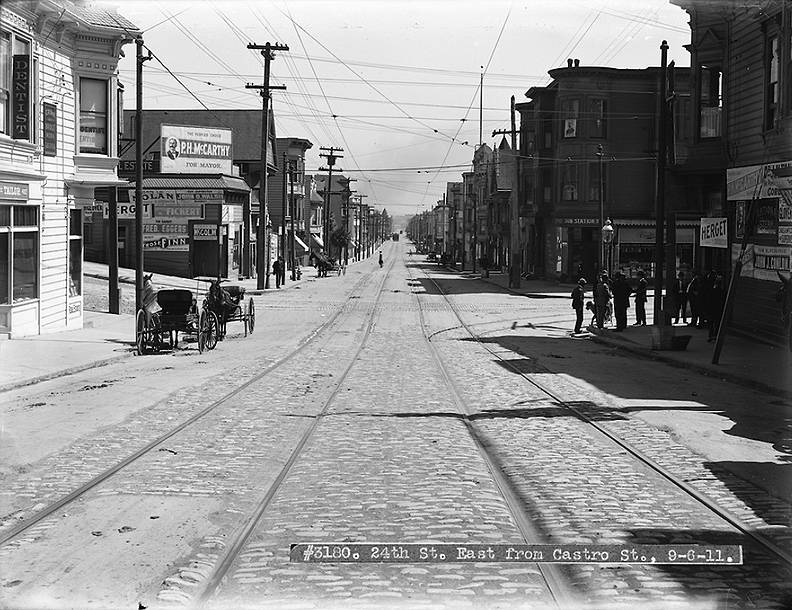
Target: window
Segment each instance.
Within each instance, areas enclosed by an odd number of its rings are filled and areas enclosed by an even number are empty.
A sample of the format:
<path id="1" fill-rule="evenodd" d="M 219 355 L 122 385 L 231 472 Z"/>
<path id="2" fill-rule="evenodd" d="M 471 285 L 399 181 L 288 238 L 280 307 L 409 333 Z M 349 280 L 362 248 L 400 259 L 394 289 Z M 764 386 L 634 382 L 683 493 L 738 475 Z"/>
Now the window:
<path id="1" fill-rule="evenodd" d="M 590 128 L 589 135 L 593 138 L 602 138 L 606 137 L 606 100 L 602 99 L 590 99 L 589 102 Z"/>
<path id="2" fill-rule="evenodd" d="M 578 201 L 578 179 L 577 164 L 573 161 L 564 163 L 562 185 L 562 201 Z"/>
<path id="3" fill-rule="evenodd" d="M 81 153 L 108 154 L 107 142 L 108 124 L 108 84 L 106 80 L 86 78 L 80 78 L 80 112 L 79 149 Z"/>
<path id="4" fill-rule="evenodd" d="M 35 82 L 31 52 L 31 44 L 29 40 L 19 37 L 12 33 L 0 31 L 0 133 L 13 136 L 20 139 L 32 140 L 32 95 L 34 90 L 31 84 Z M 13 90 L 18 91 L 16 101 L 12 95 Z"/>
<path id="5" fill-rule="evenodd" d="M 552 123 L 548 120 L 544 120 L 544 148 L 549 149 L 547 148 L 552 148 L 553 143 L 552 136 Z"/>
<path id="6" fill-rule="evenodd" d="M 38 208 L 34 206 L 10 205 L 0 205 L 0 305 L 38 298 Z"/>
<path id="7" fill-rule="evenodd" d="M 701 65 L 699 71 L 700 86 L 699 115 L 699 132 L 700 138 L 716 138 L 721 136 L 721 72 L 720 68 L 705 65 Z"/>
<path id="8" fill-rule="evenodd" d="M 775 125 L 778 116 L 779 86 L 779 40 L 778 36 L 774 35 L 767 39 L 767 61 L 766 80 L 765 103 L 765 129 L 772 129 Z"/>
<path id="9" fill-rule="evenodd" d="M 575 99 L 562 100 L 563 133 L 563 138 L 573 138 L 577 137 L 577 123 L 579 111 L 579 100 Z"/>
<path id="10" fill-rule="evenodd" d="M 588 201 L 600 201 L 600 186 L 602 187 L 602 196 L 604 201 L 605 195 L 605 185 L 603 180 L 602 185 L 600 185 L 600 162 L 596 161 L 597 162 L 589 162 L 588 167 L 588 175 L 589 179 L 588 186 Z"/>
<path id="11" fill-rule="evenodd" d="M 545 202 L 552 202 L 552 170 L 543 170 L 542 173 L 543 200 Z"/>
<path id="12" fill-rule="evenodd" d="M 77 208 L 69 210 L 69 244 L 68 293 L 70 297 L 79 296 L 82 292 L 82 231 L 83 227 L 82 218 L 82 209 Z"/>

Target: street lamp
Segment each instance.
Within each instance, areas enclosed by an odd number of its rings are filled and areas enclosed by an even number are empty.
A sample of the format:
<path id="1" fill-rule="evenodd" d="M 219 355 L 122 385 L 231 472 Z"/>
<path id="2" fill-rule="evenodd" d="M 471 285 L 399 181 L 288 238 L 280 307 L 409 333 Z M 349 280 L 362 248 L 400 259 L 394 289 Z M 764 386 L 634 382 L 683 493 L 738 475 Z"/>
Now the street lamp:
<path id="1" fill-rule="evenodd" d="M 605 270 L 610 274 L 611 262 L 612 243 L 614 235 L 614 229 L 612 225 L 612 222 L 609 217 L 605 222 L 601 229 L 602 235 L 602 242 L 604 247 L 607 248 L 607 262 L 603 261 Z"/>

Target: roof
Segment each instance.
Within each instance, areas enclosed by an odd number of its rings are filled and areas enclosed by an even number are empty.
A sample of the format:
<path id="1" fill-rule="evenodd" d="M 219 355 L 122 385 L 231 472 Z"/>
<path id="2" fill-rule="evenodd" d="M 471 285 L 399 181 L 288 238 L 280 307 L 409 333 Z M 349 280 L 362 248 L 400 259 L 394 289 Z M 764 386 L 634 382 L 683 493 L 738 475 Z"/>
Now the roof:
<path id="1" fill-rule="evenodd" d="M 251 190 L 242 178 L 234 176 L 213 174 L 209 175 L 184 174 L 180 175 L 166 175 L 143 177 L 143 189 L 215 189 L 234 190 L 247 192 Z M 129 188 L 135 188 L 135 183 L 130 181 Z"/>
<path id="2" fill-rule="evenodd" d="M 127 30 L 133 33 L 139 33 L 140 31 L 136 25 L 121 15 L 116 12 L 97 7 L 74 3 L 67 0 L 60 0 L 66 11 L 91 25 L 96 26 L 122 30 Z"/>

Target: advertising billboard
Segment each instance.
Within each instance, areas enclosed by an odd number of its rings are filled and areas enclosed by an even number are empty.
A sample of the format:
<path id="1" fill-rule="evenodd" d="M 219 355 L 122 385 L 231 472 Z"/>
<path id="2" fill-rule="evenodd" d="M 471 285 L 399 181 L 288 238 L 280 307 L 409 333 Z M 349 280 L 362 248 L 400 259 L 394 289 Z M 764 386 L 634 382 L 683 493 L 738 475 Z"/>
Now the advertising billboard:
<path id="1" fill-rule="evenodd" d="M 162 173 L 191 173 L 232 174 L 232 131 L 229 129 L 163 124 L 161 128 L 161 147 L 160 168 Z"/>

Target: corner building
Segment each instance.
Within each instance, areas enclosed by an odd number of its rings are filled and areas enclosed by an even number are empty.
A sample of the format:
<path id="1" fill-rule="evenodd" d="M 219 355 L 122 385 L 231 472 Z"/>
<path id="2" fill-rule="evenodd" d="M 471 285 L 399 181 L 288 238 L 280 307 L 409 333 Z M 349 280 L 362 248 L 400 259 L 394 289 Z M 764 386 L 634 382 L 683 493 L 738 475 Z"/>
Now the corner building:
<path id="1" fill-rule="evenodd" d="M 121 87 L 117 78 L 117 64 L 122 47 L 141 34 L 136 26 L 110 10 L 87 7 L 86 3 L 61 0 L 18 1 L 4 0 L 0 5 L 0 337 L 15 337 L 83 327 L 82 273 L 84 212 L 96 207 L 96 189 L 125 183 L 117 178 L 118 151 L 117 140 Z"/>

